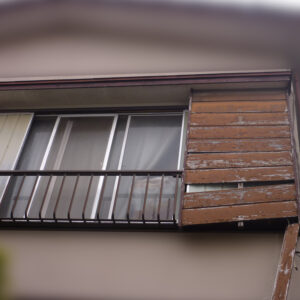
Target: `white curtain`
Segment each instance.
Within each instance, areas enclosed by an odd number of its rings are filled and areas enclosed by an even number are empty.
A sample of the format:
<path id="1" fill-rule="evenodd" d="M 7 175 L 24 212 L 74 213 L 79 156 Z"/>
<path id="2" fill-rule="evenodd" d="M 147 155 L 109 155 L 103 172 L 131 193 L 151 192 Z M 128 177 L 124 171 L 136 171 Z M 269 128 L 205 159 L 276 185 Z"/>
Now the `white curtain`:
<path id="1" fill-rule="evenodd" d="M 128 134 L 122 166 L 122 170 L 147 170 L 151 171 L 158 170 L 176 170 L 178 161 L 182 116 L 132 116 Z M 147 177 L 136 176 L 135 180 L 133 193 L 130 208 L 130 219 L 141 219 L 146 185 Z M 145 219 L 156 219 L 158 212 L 158 205 L 160 192 L 161 180 L 160 176 L 151 177 L 149 182 L 148 195 L 146 204 L 145 215 Z M 164 181 L 160 212 L 161 218 L 165 219 L 172 217 L 167 213 L 172 210 L 174 204 L 175 184 L 175 178 L 171 176 L 165 176 Z M 122 219 L 126 218 L 128 203 L 132 182 L 132 178 L 125 177 L 121 179 L 119 194 L 116 205 L 116 219 Z"/>

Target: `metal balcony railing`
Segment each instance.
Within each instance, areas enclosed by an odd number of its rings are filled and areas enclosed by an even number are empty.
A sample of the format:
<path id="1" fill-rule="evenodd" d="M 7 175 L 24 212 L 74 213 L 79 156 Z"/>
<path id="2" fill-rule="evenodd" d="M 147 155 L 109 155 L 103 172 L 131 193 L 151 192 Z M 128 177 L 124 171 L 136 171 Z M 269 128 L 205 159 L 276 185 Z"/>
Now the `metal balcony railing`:
<path id="1" fill-rule="evenodd" d="M 6 180 L 0 205 L 0 223 L 14 223 L 73 224 L 150 224 L 176 224 L 178 219 L 179 204 L 181 192 L 182 178 L 182 171 L 149 171 L 145 170 L 133 171 L 114 170 L 106 171 L 74 170 L 15 170 L 13 171 L 0 171 L 0 177 Z M 154 212 L 149 216 L 146 212 L 149 204 Z M 48 210 L 49 196 L 52 200 L 52 209 Z M 77 216 L 73 214 L 74 206 L 76 206 Z M 107 186 L 108 181 L 114 183 Z M 157 189 L 153 194 L 153 187 Z M 40 187 L 43 181 L 43 188 Z M 26 191 L 26 196 L 22 196 Z M 35 214 L 31 213 L 34 209 Z"/>

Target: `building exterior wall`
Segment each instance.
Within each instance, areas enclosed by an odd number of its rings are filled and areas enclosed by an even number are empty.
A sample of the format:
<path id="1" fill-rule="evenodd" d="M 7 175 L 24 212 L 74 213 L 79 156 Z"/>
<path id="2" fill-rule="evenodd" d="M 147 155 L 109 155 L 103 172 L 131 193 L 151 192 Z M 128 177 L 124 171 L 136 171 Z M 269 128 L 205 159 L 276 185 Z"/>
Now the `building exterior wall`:
<path id="1" fill-rule="evenodd" d="M 272 233 L 178 232 L 143 232 L 101 231 L 97 232 L 67 231 L 16 231 L 0 230 L 0 245 L 9 257 L 11 283 L 13 292 L 20 296 L 47 296 L 107 299 L 220 299 L 225 300 L 270 299 L 273 287 L 282 241 L 282 233 Z M 112 38 L 106 36 L 94 38 L 82 36 L 69 37 L 59 35 L 51 38 L 33 38 L 29 41 L 13 41 L 0 48 L 0 81 L 6 80 L 106 76 L 145 74 L 229 72 L 281 69 L 289 67 L 286 61 L 264 56 L 225 52 L 221 49 L 187 46 L 177 42 L 178 47 L 174 49 L 174 44 L 154 44 L 150 41 L 145 43 L 134 39 L 124 41 L 120 37 Z M 293 292 L 291 300 L 296 299 L 297 292 Z"/>
<path id="2" fill-rule="evenodd" d="M 77 299 L 85 298 L 102 299 L 219 299 L 225 300 L 269 299 L 272 292 L 282 240 L 282 233 L 265 233 L 175 232 L 104 232 L 18 231 L 2 231 L 0 232 L 1 246 L 8 254 L 11 266 L 11 275 L 13 291 L 18 295 L 36 296 L 47 295 Z"/>

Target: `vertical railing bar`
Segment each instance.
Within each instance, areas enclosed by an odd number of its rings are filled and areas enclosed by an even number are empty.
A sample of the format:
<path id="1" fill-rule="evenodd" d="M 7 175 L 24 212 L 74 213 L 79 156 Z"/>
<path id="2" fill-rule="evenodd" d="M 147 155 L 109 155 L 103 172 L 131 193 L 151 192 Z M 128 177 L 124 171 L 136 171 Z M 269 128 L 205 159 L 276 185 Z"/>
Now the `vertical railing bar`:
<path id="1" fill-rule="evenodd" d="M 147 178 L 145 190 L 145 193 L 143 205 L 142 216 L 143 223 L 145 223 L 145 212 L 146 204 L 148 193 L 149 181 L 150 177 L 148 173 Z"/>
<path id="2" fill-rule="evenodd" d="M 56 220 L 56 211 L 58 207 L 58 205 L 61 195 L 64 183 L 66 176 L 67 175 L 64 175 L 62 181 L 59 191 L 58 196 L 56 200 L 56 201 L 53 213 L 53 219 Z"/>
<path id="3" fill-rule="evenodd" d="M 175 224 L 176 222 L 176 214 L 177 202 L 178 186 L 179 176 L 177 173 L 176 178 L 175 191 L 174 198 L 173 213 L 173 220 Z"/>
<path id="4" fill-rule="evenodd" d="M 33 195 L 35 191 L 36 186 L 38 181 L 39 176 L 36 176 L 36 178 L 31 192 L 30 197 L 26 206 L 25 215 L 25 217 L 28 221 L 28 216 L 29 208 L 31 204 L 32 198 L 33 200 Z"/>
<path id="5" fill-rule="evenodd" d="M 161 206 L 162 196 L 163 190 L 164 178 L 164 174 L 162 174 L 161 181 L 160 191 L 159 200 L 158 206 L 157 217 L 158 222 L 160 223 L 160 212 Z"/>
<path id="6" fill-rule="evenodd" d="M 41 205 L 39 212 L 39 219 L 42 220 L 42 219 L 41 215 L 42 211 L 46 198 L 46 196 L 47 196 L 50 184 L 51 181 L 53 176 L 51 175 L 49 178 L 46 188 L 43 199 Z"/>
<path id="7" fill-rule="evenodd" d="M 105 188 L 107 180 L 107 173 L 104 178 L 102 187 L 101 192 L 99 198 L 97 210 L 97 218 L 99 222 L 100 223 L 101 223 L 100 218 L 100 213 L 101 207 L 103 200 Z"/>
<path id="8" fill-rule="evenodd" d="M 132 183 L 129 197 L 127 209 L 127 220 L 129 224 L 130 222 L 130 217 L 129 219 L 130 211 L 131 203 L 133 194 L 135 179 L 135 175 L 136 177 L 135 173 L 132 178 Z"/>
<path id="9" fill-rule="evenodd" d="M 85 213 L 88 200 L 89 196 L 92 183 L 94 176 L 95 175 L 91 175 L 89 182 L 89 183 L 86 196 L 82 212 L 82 218 L 85 222 Z"/>
<path id="10" fill-rule="evenodd" d="M 11 212 L 11 219 L 14 219 L 14 212 L 17 202 L 18 199 L 20 195 L 21 190 L 23 186 L 25 180 L 25 176 L 24 174 L 19 188 L 14 202 Z"/>
<path id="11" fill-rule="evenodd" d="M 170 219 L 169 218 L 170 212 L 170 204 L 171 200 L 169 196 L 167 202 L 167 204 L 166 220 Z"/>
<path id="12" fill-rule="evenodd" d="M 76 192 L 76 191 L 78 184 L 80 176 L 81 175 L 77 175 L 73 191 L 69 207 L 67 217 L 70 222 L 70 214 L 74 200 Z"/>
<path id="13" fill-rule="evenodd" d="M 112 213 L 111 218 L 115 224 L 115 217 L 114 219 L 116 205 L 118 196 L 119 190 L 121 179 L 121 174 L 118 178 L 118 182 L 116 191 L 114 199 L 114 203 Z"/>

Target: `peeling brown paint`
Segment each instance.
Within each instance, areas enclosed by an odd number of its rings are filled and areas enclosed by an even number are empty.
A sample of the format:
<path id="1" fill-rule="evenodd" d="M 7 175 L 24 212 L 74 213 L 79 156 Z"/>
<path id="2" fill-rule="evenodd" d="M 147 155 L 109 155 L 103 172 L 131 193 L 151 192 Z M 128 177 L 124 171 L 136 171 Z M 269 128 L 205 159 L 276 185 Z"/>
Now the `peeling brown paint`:
<path id="1" fill-rule="evenodd" d="M 287 217 L 297 217 L 297 206 L 295 201 L 286 201 L 284 202 L 279 202 L 261 203 L 240 205 L 230 206 L 225 206 L 204 208 L 190 209 L 183 209 L 182 214 L 182 226 L 215 223 L 230 222 L 251 220 L 266 219 L 280 218 Z"/>
<path id="2" fill-rule="evenodd" d="M 286 300 L 287 298 L 288 291 L 293 265 L 293 263 L 296 246 L 299 230 L 299 225 L 300 224 L 297 223 L 288 225 L 286 229 L 282 246 L 280 258 L 277 271 L 273 293 L 272 300 Z"/>
<path id="3" fill-rule="evenodd" d="M 195 170 L 185 170 L 185 184 L 217 183 L 236 182 L 270 181 L 289 180 L 294 179 L 294 172 L 292 166 L 288 166 L 284 167 L 265 167 L 243 168 L 219 169 Z"/>
<path id="4" fill-rule="evenodd" d="M 252 138 L 279 138 L 290 137 L 290 131 L 289 126 L 228 126 L 220 127 L 190 127 L 189 138 L 192 139 L 209 139 L 222 138 L 220 139 L 229 138 L 235 139 Z"/>
<path id="5" fill-rule="evenodd" d="M 202 140 L 190 139 L 187 147 L 189 153 L 198 152 L 212 152 L 210 153 L 219 152 L 240 152 L 279 151 L 286 151 L 291 150 L 291 143 L 290 138 L 282 138 L 272 139 L 267 139 L 200 139 Z"/>
<path id="6" fill-rule="evenodd" d="M 273 202 L 284 201 L 288 201 L 296 200 L 296 192 L 294 184 L 282 184 L 280 185 L 260 186 L 237 189 L 203 192 L 189 193 L 185 193 L 184 198 L 184 203 L 183 208 L 198 208 L 229 205 L 234 205 L 256 203 Z"/>
<path id="7" fill-rule="evenodd" d="M 193 95 L 193 101 L 235 101 L 264 100 L 285 100 L 286 96 L 284 91 L 271 90 L 267 90 L 263 91 L 264 90 L 256 91 L 242 91 L 238 90 L 240 91 L 233 91 L 209 92 L 199 92 L 195 91 Z"/>
<path id="8" fill-rule="evenodd" d="M 276 166 L 283 166 L 292 165 L 292 156 L 290 152 L 267 152 L 269 153 L 261 152 L 257 152 L 255 153 L 221 153 L 193 154 L 189 154 L 187 158 L 186 167 L 188 169 L 202 169 L 227 168 L 240 167 L 238 168 L 247 167 L 253 167 Z"/>
<path id="9" fill-rule="evenodd" d="M 288 117 L 287 113 L 192 113 L 191 116 L 191 126 L 232 126 L 236 125 L 240 126 L 255 125 L 288 125 L 289 123 Z"/>
<path id="10" fill-rule="evenodd" d="M 215 113 L 216 112 L 286 112 L 287 108 L 286 101 L 280 100 L 276 101 L 234 101 L 214 102 L 192 102 L 192 113 L 209 112 Z"/>
<path id="11" fill-rule="evenodd" d="M 286 91 L 273 90 L 239 91 L 199 92 L 193 93 L 188 132 L 187 159 L 185 165 L 184 184 L 215 184 L 229 183 L 264 182 L 264 186 L 259 185 L 255 187 L 196 193 L 185 193 L 182 214 L 182 224 L 186 225 L 277 218 L 296 217 L 296 211 L 295 184 L 281 184 L 268 186 L 268 182 L 294 180 L 294 175 L 289 118 L 287 110 Z"/>

